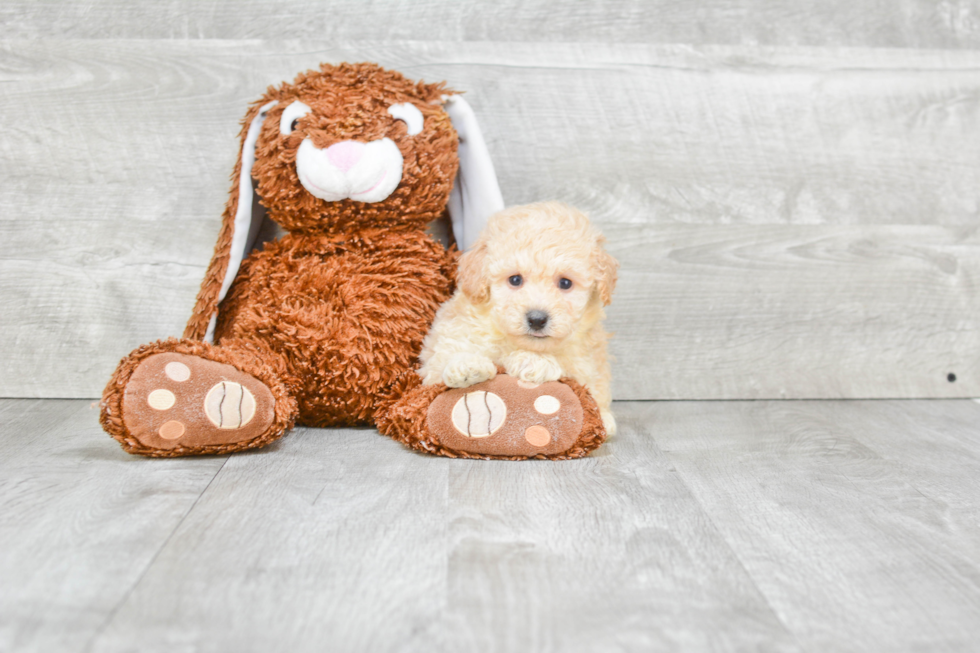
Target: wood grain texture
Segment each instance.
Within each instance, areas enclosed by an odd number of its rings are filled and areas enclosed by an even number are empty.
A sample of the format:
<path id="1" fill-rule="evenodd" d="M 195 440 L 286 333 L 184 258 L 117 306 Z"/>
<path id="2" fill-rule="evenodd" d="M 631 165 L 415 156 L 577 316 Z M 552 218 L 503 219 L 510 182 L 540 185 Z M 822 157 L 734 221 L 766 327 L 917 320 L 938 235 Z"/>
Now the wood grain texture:
<path id="1" fill-rule="evenodd" d="M 923 469 L 938 477 L 948 468 L 976 467 L 979 462 L 978 405 L 966 402 L 786 403 L 765 402 L 737 404 L 645 404 L 637 416 L 647 424 L 678 472 L 789 630 L 816 651 L 972 650 L 980 637 L 980 529 L 974 515 L 978 488 L 974 478 L 949 480 L 960 496 L 937 494 Z M 917 443 L 928 442 L 933 454 L 909 468 Z M 874 449 L 863 442 L 873 437 Z"/>
<path id="2" fill-rule="evenodd" d="M 99 637 L 92 651 L 124 651 L 139 640 L 142 650 L 211 649 L 217 645 L 233 650 L 346 651 L 515 651 L 646 650 L 684 645 L 696 650 L 735 650 L 743 646 L 775 651 L 803 651 L 768 608 L 760 594 L 655 447 L 574 462 L 519 465 L 439 459 L 414 454 L 370 431 L 300 429 L 272 451 L 231 459 Z"/>
<path id="3" fill-rule="evenodd" d="M 427 650 L 446 604 L 447 460 L 418 455 L 368 429 L 298 429 L 284 440 L 254 454 L 231 457 L 222 473 L 175 532 L 125 604 L 112 617 L 91 651 L 125 651 L 138 642 L 141 650 L 328 651 Z"/>
<path id="4" fill-rule="evenodd" d="M 980 42 L 980 8 L 974 0 L 894 0 L 890 2 L 827 0 L 818 4 L 780 0 L 714 0 L 692 3 L 669 0 L 607 0 L 558 4 L 548 0 L 504 0 L 490 4 L 475 1 L 431 0 L 407 3 L 390 0 L 353 0 L 318 2 L 311 0 L 213 0 L 204 4 L 194 0 L 138 5 L 119 0 L 60 2 L 56 0 L 9 0 L 0 7 L 0 38 L 67 37 L 71 38 L 280 39 L 318 39 L 327 44 L 338 40 L 545 41 L 798 45 L 935 48 L 975 48 Z"/>
<path id="5" fill-rule="evenodd" d="M 589 459 L 560 464 L 522 465 L 460 461 L 449 464 L 449 597 L 443 620 L 443 649 L 506 653 L 510 651 L 807 651 L 775 616 L 770 607 L 653 440 L 631 429 L 631 407 L 617 412 L 626 425 L 623 434 Z"/>
<path id="6" fill-rule="evenodd" d="M 678 236 L 674 248 L 709 257 L 688 269 L 708 272 L 694 293 L 694 306 L 726 311 L 715 321 L 660 313 L 658 286 L 646 283 L 651 258 L 638 249 L 624 249 L 624 284 L 610 317 L 620 334 L 617 396 L 622 398 L 737 397 L 942 396 L 977 394 L 968 370 L 975 361 L 975 249 L 962 228 L 975 224 L 980 205 L 980 167 L 974 154 L 980 144 L 980 56 L 977 52 L 608 44 L 376 42 L 130 41 L 112 40 L 0 41 L 0 231 L 6 245 L 0 257 L 0 358 L 8 372 L 0 383 L 0 396 L 97 396 L 117 360 L 138 344 L 180 332 L 211 252 L 235 157 L 237 123 L 247 104 L 265 88 L 321 61 L 372 60 L 464 90 L 480 116 L 508 204 L 558 197 L 585 209 L 615 239 L 635 240 L 645 225 L 701 225 Z M 903 310 L 912 317 L 909 335 L 877 334 L 873 322 L 838 331 L 872 345 L 862 354 L 857 343 L 826 339 L 819 318 L 847 305 L 856 321 L 867 301 L 886 303 L 887 329 Z M 815 266 L 786 247 L 830 238 L 855 251 L 841 255 L 854 262 L 864 251 L 870 260 L 833 270 L 829 259 Z M 792 227 L 739 263 L 739 284 L 721 274 L 731 263 L 709 261 L 712 255 L 731 258 L 715 241 L 735 238 L 751 249 L 773 224 Z M 913 289 L 887 283 L 889 273 L 914 265 L 917 257 L 955 270 L 937 278 L 923 263 Z M 756 325 L 773 334 L 778 324 L 780 342 L 738 346 Z M 964 377 L 955 387 L 936 384 L 936 370 L 948 367 Z M 834 297 L 813 285 L 816 270 L 835 278 Z M 766 315 L 753 322 L 758 306 L 746 286 L 766 295 Z M 845 276 L 847 269 L 875 283 L 874 296 Z M 918 233 L 891 225 L 919 225 L 933 229 L 921 245 Z M 937 310 L 932 317 L 906 301 L 911 294 Z M 659 349 L 665 338 L 672 343 L 669 357 Z M 812 341 L 823 349 L 797 350 Z"/>
<path id="7" fill-rule="evenodd" d="M 980 521 L 980 504 L 974 498 L 973 492 L 980 486 L 980 460 L 976 448 L 978 425 L 975 408 L 963 403 L 942 403 L 936 408 L 943 411 L 943 418 L 932 423 L 923 423 L 913 431 L 902 426 L 914 420 L 915 405 L 889 402 L 869 405 L 869 410 L 862 404 L 839 404 L 833 418 L 850 424 L 859 441 L 884 459 L 898 466 L 910 481 L 939 504 L 946 506 L 945 513 L 956 532 L 970 533 Z M 974 545 L 980 544 L 975 538 Z"/>
<path id="8" fill-rule="evenodd" d="M 623 263 L 617 296 L 608 311 L 608 326 L 615 334 L 610 349 L 617 358 L 614 368 L 614 397 L 625 399 L 824 398 L 967 397 L 980 395 L 980 304 L 980 240 L 976 229 L 915 226 L 746 226 L 611 225 L 606 228 L 610 251 Z"/>
<path id="9" fill-rule="evenodd" d="M 109 446 L 97 420 L 98 409 L 87 401 L 43 400 L 1 400 L 0 405 L 0 573 L 0 651 L 83 651 L 149 566 L 169 536 L 223 464 L 225 458 L 157 460 L 133 458 L 116 446 Z"/>
<path id="10" fill-rule="evenodd" d="M 966 400 L 925 401 L 615 402 L 621 432 L 589 459 L 508 463 L 440 459 L 411 452 L 368 429 L 298 430 L 265 450 L 228 457 L 150 460 L 129 456 L 97 428 L 94 408 L 77 401 L 0 399 L 0 651 L 54 651 L 560 651 L 972 651 L 980 634 L 980 529 L 976 507 L 980 502 L 980 404 Z"/>

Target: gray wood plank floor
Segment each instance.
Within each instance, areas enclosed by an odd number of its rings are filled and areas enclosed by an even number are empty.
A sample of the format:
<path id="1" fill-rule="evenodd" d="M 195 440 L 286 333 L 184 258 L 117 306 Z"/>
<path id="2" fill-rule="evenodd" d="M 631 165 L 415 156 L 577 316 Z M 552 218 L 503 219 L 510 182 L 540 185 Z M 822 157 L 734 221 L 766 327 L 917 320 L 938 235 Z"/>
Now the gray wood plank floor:
<path id="1" fill-rule="evenodd" d="M 151 461 L 127 455 L 99 429 L 95 405 L 81 400 L 1 400 L 0 410 L 0 651 L 737 651 L 974 651 L 980 644 L 980 407 L 971 400 L 894 401 L 616 402 L 622 434 L 583 461 L 514 463 L 447 460 L 417 455 L 369 430 L 298 430 L 263 451 L 224 457 Z"/>

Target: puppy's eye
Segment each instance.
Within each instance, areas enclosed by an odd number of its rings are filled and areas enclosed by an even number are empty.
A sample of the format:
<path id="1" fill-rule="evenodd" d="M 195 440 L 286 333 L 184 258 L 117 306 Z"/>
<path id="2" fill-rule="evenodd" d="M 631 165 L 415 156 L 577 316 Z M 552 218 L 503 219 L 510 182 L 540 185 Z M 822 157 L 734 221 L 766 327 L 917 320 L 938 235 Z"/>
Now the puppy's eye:
<path id="1" fill-rule="evenodd" d="M 521 275 L 513 275 L 508 278 L 509 285 L 515 288 L 519 287 L 523 284 L 523 279 Z"/>
<path id="2" fill-rule="evenodd" d="M 562 290 L 567 290 L 572 289 L 573 283 L 570 279 L 566 278 L 561 278 L 558 282 L 558 287 Z"/>
<path id="3" fill-rule="evenodd" d="M 299 101 L 294 101 L 283 110 L 280 121 L 280 133 L 285 136 L 291 134 L 297 127 L 299 119 L 309 114 L 311 110 L 309 106 Z"/>
<path id="4" fill-rule="evenodd" d="M 396 120 L 402 120 L 406 125 L 408 134 L 414 136 L 422 131 L 424 123 L 424 118 L 420 110 L 414 105 L 410 103 L 401 103 L 392 105 L 388 109 L 388 113 L 393 116 Z"/>

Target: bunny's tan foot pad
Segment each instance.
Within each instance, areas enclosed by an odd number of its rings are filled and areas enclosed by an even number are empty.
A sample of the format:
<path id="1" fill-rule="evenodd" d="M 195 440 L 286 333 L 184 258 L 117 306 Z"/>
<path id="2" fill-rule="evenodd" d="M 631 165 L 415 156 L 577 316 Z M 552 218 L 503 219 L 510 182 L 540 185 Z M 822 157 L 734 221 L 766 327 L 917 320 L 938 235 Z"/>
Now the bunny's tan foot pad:
<path id="1" fill-rule="evenodd" d="M 196 453 L 218 453 L 260 446 L 268 439 L 275 420 L 275 400 L 269 388 L 260 381 L 230 365 L 191 355 L 170 352 L 151 355 L 140 362 L 126 384 L 122 399 L 122 422 L 129 437 L 137 441 L 137 452 L 152 455 L 184 455 Z"/>
<path id="2" fill-rule="evenodd" d="M 596 403 L 584 387 L 568 379 L 536 385 L 524 383 L 506 374 L 500 374 L 492 380 L 461 389 L 447 389 L 433 399 L 427 410 L 425 427 L 432 453 L 460 457 L 498 458 L 515 460 L 533 458 L 558 459 L 578 458 L 598 447 L 606 438 Z"/>

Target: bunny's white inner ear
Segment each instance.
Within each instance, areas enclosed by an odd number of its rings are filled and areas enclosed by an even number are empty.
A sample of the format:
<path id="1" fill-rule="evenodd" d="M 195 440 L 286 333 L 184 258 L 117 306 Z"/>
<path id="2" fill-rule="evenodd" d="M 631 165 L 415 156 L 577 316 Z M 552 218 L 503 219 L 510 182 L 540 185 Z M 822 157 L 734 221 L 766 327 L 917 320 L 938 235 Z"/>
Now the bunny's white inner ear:
<path id="1" fill-rule="evenodd" d="M 228 267 L 218 297 L 218 304 L 224 299 L 240 268 L 242 260 L 252 248 L 258 236 L 262 221 L 263 211 L 253 211 L 254 195 L 251 172 L 255 161 L 255 146 L 265 118 L 269 109 L 276 105 L 278 101 L 271 101 L 263 106 L 250 124 L 243 145 L 241 155 L 241 167 L 239 176 L 237 209 L 234 219 L 234 231 L 229 253 Z M 213 341 L 217 318 L 216 310 L 209 322 L 204 340 L 209 343 Z"/>
<path id="2" fill-rule="evenodd" d="M 504 203 L 492 161 L 474 112 L 460 95 L 446 97 L 444 106 L 459 137 L 458 157 L 459 169 L 450 195 L 448 207 L 454 235 L 460 249 L 465 251 L 475 242 L 490 216 L 504 208 Z"/>

